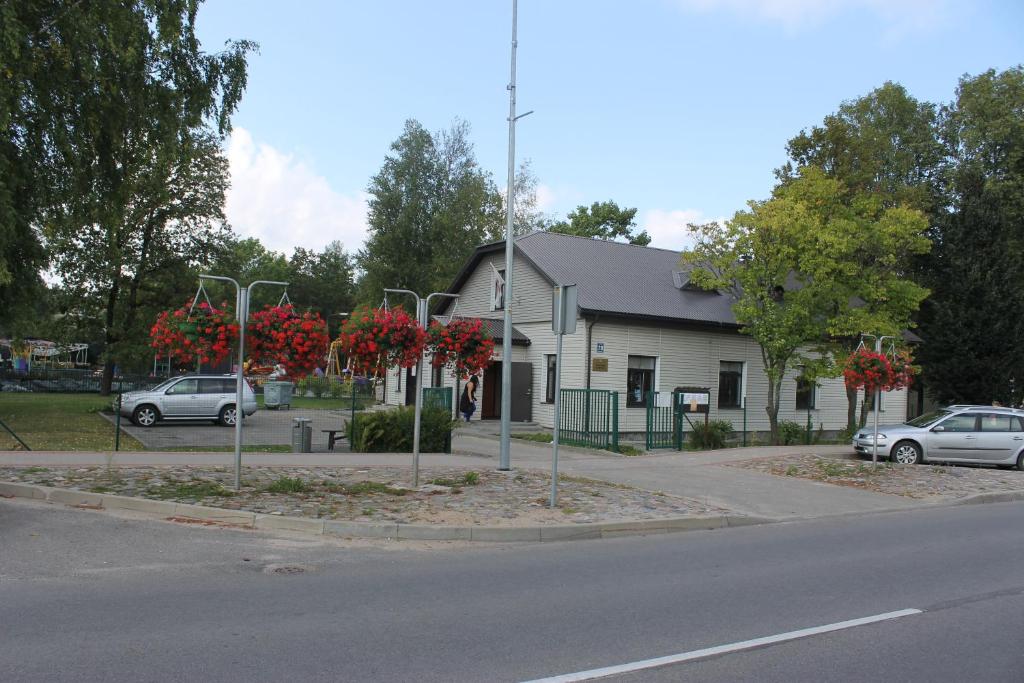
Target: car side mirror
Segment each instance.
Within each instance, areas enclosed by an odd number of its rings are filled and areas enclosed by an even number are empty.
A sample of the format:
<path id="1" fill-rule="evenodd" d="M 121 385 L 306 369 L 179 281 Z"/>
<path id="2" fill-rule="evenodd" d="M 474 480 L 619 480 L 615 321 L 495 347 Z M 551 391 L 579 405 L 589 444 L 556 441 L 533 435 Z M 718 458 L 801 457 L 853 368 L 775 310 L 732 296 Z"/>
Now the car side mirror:
<path id="1" fill-rule="evenodd" d="M 933 432 L 943 432 L 946 430 L 945 429 L 942 425 L 938 425 L 931 430 Z"/>

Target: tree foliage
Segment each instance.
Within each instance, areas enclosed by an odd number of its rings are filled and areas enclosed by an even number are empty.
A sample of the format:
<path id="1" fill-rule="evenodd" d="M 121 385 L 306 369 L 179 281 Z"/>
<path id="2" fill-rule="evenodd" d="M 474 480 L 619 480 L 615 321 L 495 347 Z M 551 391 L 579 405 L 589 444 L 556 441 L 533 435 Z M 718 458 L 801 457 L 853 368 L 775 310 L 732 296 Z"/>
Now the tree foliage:
<path id="1" fill-rule="evenodd" d="M 637 208 L 621 208 L 612 200 L 601 202 L 595 202 L 589 207 L 581 205 L 567 215 L 567 220 L 554 223 L 548 229 L 552 232 L 606 240 L 614 240 L 621 239 L 627 242 L 641 246 L 649 245 L 651 239 L 646 231 L 634 232 Z"/>
<path id="2" fill-rule="evenodd" d="M 445 289 L 476 247 L 503 222 L 504 215 L 500 195 L 490 175 L 478 166 L 469 136 L 469 125 L 458 121 L 449 129 L 433 135 L 414 120 L 408 120 L 399 139 L 394 142 L 381 170 L 372 178 L 369 187 L 368 237 L 365 246 L 357 255 L 357 263 L 363 272 L 360 284 L 360 301 L 379 305 L 385 288 L 401 288 L 424 294 Z"/>
<path id="3" fill-rule="evenodd" d="M 99 313 L 105 349 L 105 390 L 123 347 L 138 337 L 139 311 L 146 288 L 163 285 L 162 273 L 199 264 L 226 233 L 222 209 L 228 169 L 218 146 L 245 87 L 246 55 L 254 46 L 247 42 L 229 42 L 222 53 L 204 54 L 194 32 L 199 0 L 133 0 L 117 3 L 58 3 L 32 0 L 14 4 L 19 21 L 15 28 L 25 82 L 19 117 L 19 143 L 35 182 L 46 189 L 35 199 L 38 209 L 32 217 L 43 225 L 47 246 L 53 251 L 55 268 L 81 314 Z M 13 11 L 4 3 L 5 19 Z"/>
<path id="4" fill-rule="evenodd" d="M 814 350 L 832 336 L 857 326 L 865 308 L 877 308 L 876 303 L 896 296 L 916 305 L 927 291 L 900 277 L 884 278 L 885 267 L 892 268 L 903 252 L 927 250 L 929 242 L 923 235 L 928 224 L 920 212 L 903 208 L 882 208 L 878 202 L 862 198 L 849 200 L 845 186 L 816 169 L 801 169 L 791 182 L 778 186 L 771 200 L 749 203 L 749 210 L 739 212 L 724 226 L 714 223 L 691 227 L 698 241 L 693 249 L 683 253 L 682 263 L 691 270 L 691 281 L 699 286 L 722 291 L 734 298 L 733 310 L 742 332 L 751 336 L 760 348 L 768 384 L 767 410 L 773 441 L 778 441 L 778 417 L 782 383 L 787 371 L 799 365 L 816 366 L 820 362 Z M 864 274 L 866 264 L 873 270 L 868 287 Z"/>
<path id="5" fill-rule="evenodd" d="M 951 402 L 1020 404 L 1024 398 L 1024 323 L 1024 182 L 1024 69 L 1018 67 L 999 73 L 992 71 L 960 80 L 955 101 L 940 111 L 940 135 L 947 156 L 942 175 L 947 210 L 938 215 L 935 248 L 928 270 L 934 294 L 923 309 L 921 360 L 925 381 L 938 400 Z"/>

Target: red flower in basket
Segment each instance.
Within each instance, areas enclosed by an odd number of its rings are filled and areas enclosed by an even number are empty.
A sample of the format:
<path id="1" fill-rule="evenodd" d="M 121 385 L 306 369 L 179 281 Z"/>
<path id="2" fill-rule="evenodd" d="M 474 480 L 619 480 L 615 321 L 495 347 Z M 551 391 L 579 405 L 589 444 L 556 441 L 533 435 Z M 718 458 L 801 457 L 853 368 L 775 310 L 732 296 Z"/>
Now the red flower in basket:
<path id="1" fill-rule="evenodd" d="M 198 359 L 201 363 L 216 365 L 223 361 L 230 352 L 230 348 L 237 340 L 239 328 L 236 322 L 230 321 L 231 315 L 226 311 L 227 303 L 221 303 L 221 308 L 216 308 L 204 301 L 195 306 L 191 299 L 181 308 L 160 313 L 150 331 L 151 345 L 159 354 L 168 356 L 180 365 L 190 365 Z"/>
<path id="2" fill-rule="evenodd" d="M 401 308 L 385 309 L 372 309 L 364 307 L 359 309 L 343 323 L 339 339 L 341 352 L 346 356 L 351 370 L 357 374 L 378 374 L 393 365 L 406 368 L 414 366 L 422 356 L 426 336 L 421 326 Z"/>
<path id="3" fill-rule="evenodd" d="M 283 365 L 290 377 L 304 377 L 326 361 L 330 341 L 326 323 L 318 314 L 307 312 L 298 315 L 291 303 L 283 306 L 266 306 L 263 310 L 253 313 L 247 329 L 249 356 L 259 365 Z"/>
<path id="4" fill-rule="evenodd" d="M 455 376 L 461 376 L 480 372 L 491 363 L 495 343 L 480 319 L 452 318 L 444 325 L 437 321 L 432 322 L 428 330 L 428 350 L 432 355 L 432 366 L 437 367 L 448 366 Z"/>

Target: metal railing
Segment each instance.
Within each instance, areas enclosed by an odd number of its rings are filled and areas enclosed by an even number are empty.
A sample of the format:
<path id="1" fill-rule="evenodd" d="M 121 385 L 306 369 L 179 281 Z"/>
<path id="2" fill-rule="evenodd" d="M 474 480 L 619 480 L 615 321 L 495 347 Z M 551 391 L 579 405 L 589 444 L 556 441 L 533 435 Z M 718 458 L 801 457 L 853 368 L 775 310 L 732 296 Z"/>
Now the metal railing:
<path id="1" fill-rule="evenodd" d="M 617 451 L 619 447 L 618 402 L 618 392 L 594 389 L 562 389 L 560 399 L 560 443 Z"/>
<path id="2" fill-rule="evenodd" d="M 674 392 L 659 392 L 651 391 L 647 393 L 646 418 L 646 432 L 645 445 L 647 450 L 662 449 L 670 449 L 681 450 L 683 445 L 684 431 L 684 424 L 678 399 Z"/>
<path id="3" fill-rule="evenodd" d="M 428 410 L 435 409 L 445 411 L 448 415 L 452 415 L 453 405 L 453 397 L 454 391 L 452 387 L 425 387 L 423 391 L 422 406 L 423 410 Z M 450 429 L 445 440 L 445 448 L 444 452 L 450 454 L 452 451 L 452 445 L 451 432 Z"/>

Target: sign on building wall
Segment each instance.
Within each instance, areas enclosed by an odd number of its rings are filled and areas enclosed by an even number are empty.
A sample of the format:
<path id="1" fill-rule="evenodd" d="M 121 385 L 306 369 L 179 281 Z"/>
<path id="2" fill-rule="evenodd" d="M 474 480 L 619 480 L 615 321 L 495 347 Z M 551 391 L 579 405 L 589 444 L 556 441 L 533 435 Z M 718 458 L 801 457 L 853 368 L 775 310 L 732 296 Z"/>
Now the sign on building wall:
<path id="1" fill-rule="evenodd" d="M 596 345 L 596 352 L 599 353 L 604 353 L 605 349 L 605 345 L 604 342 L 597 342 Z"/>
<path id="2" fill-rule="evenodd" d="M 608 372 L 608 358 L 592 358 L 592 370 L 596 372 Z"/>

